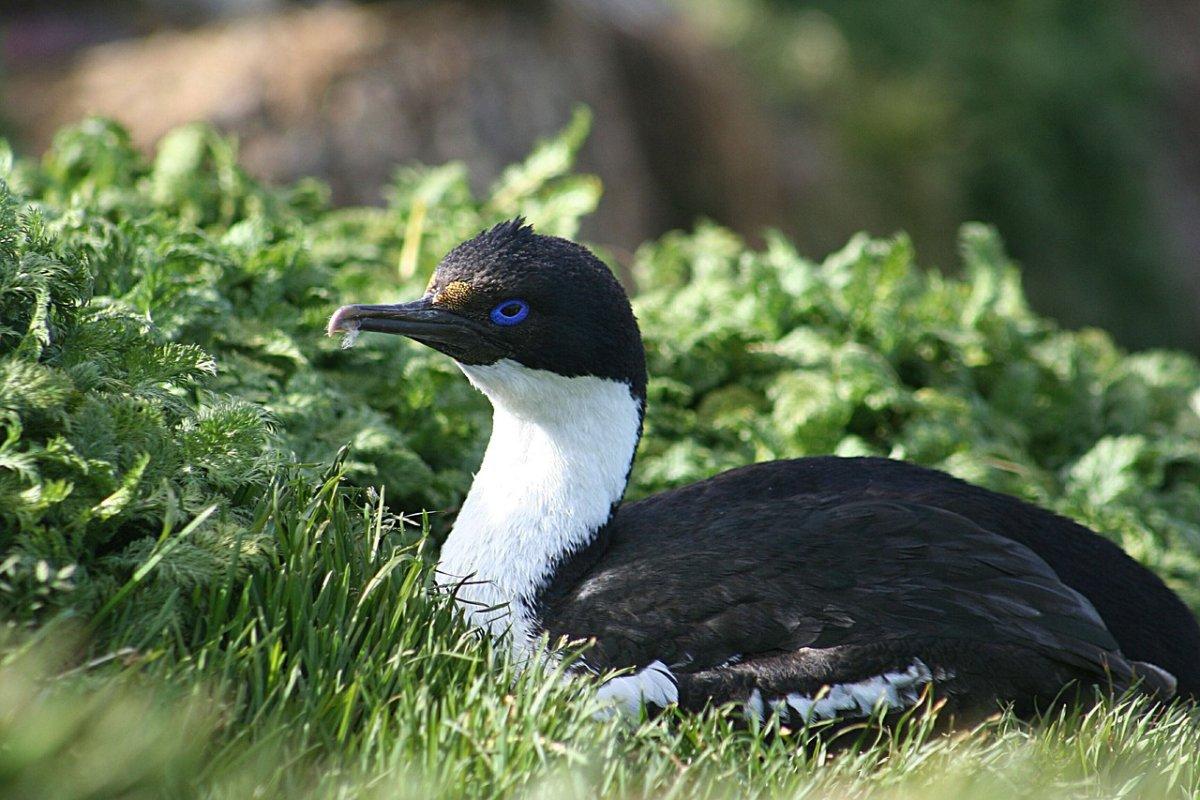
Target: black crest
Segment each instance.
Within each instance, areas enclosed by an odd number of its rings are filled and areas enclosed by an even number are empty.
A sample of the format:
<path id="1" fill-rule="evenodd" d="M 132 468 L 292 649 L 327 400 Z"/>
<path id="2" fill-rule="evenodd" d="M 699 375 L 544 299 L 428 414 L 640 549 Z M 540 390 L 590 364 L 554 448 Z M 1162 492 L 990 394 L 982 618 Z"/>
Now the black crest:
<path id="1" fill-rule="evenodd" d="M 481 248 L 490 248 L 495 254 L 516 252 L 526 246 L 534 243 L 537 237 L 532 226 L 527 223 L 524 217 L 519 216 L 497 224 L 490 229 L 481 232 L 473 241 L 479 242 Z"/>

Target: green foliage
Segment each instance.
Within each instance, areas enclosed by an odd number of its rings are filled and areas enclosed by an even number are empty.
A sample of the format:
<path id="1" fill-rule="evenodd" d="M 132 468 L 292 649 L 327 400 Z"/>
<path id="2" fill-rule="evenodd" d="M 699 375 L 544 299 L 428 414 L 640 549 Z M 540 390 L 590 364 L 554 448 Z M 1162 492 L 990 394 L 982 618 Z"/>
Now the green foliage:
<path id="1" fill-rule="evenodd" d="M 10 616 L 30 617 L 79 585 L 86 591 L 72 601 L 87 610 L 114 587 L 100 564 L 134 541 L 153 536 L 209 506 L 219 507 L 205 538 L 194 543 L 198 557 L 221 559 L 229 552 L 219 532 L 238 527 L 246 515 L 248 495 L 267 483 L 278 457 L 268 449 L 269 432 L 261 410 L 243 401 L 207 391 L 204 380 L 216 369 L 212 359 L 194 344 L 169 341 L 147 318 L 119 299 L 95 295 L 100 285 L 95 239 L 79 235 L 79 225 L 94 233 L 98 223 L 45 218 L 35 208 L 21 209 L 0 181 L 0 427 L 3 438 L 0 448 L 0 602 Z"/>
<path id="2" fill-rule="evenodd" d="M 1196 350 L 1199 318 L 1179 278 L 1188 266 L 1168 264 L 1179 247 L 1167 238 L 1166 216 L 1156 209 L 1155 194 L 1163 191 L 1153 176 L 1167 144 L 1159 130 L 1172 124 L 1158 101 L 1152 39 L 1139 35 L 1150 12 L 1118 0 L 1031 0 L 1016 4 L 981 0 L 675 0 L 724 43 L 734 45 L 791 129 L 804 130 L 804 142 L 824 152 L 803 170 L 794 224 L 803 242 L 832 247 L 852 230 L 907 230 L 931 263 L 951 263 L 955 230 L 963 217 L 995 223 L 1024 265 L 1035 306 L 1071 324 L 1100 324 L 1120 341 L 1137 347 L 1165 341 Z"/>
<path id="3" fill-rule="evenodd" d="M 636 493 L 646 493 L 754 461 L 828 453 L 889 456 L 922 463 L 1060 511 L 1118 540 L 1126 549 L 1161 573 L 1196 608 L 1200 603 L 1200 363 L 1182 354 L 1159 352 L 1125 355 L 1101 331 L 1063 332 L 1028 310 L 1017 273 L 989 228 L 968 224 L 960 234 L 965 277 L 959 280 L 919 270 L 907 239 L 857 239 L 819 264 L 802 259 L 786 241 L 774 236 L 763 252 L 752 252 L 727 231 L 706 225 L 692 235 L 674 234 L 641 249 L 633 273 L 642 290 L 634 304 L 647 336 L 651 380 L 647 433 L 634 479 Z"/>
<path id="4" fill-rule="evenodd" d="M 352 351 L 323 336 L 325 319 L 340 304 L 417 296 L 443 252 L 488 224 L 521 212 L 543 230 L 571 236 L 600 195 L 595 179 L 569 173 L 589 119 L 580 111 L 561 137 L 545 142 L 477 200 L 460 165 L 399 170 L 383 208 L 327 209 L 320 186 L 265 189 L 240 172 L 234 146 L 201 126 L 173 132 L 150 161 L 135 153 L 121 129 L 95 120 L 63 132 L 40 165 L 0 158 L 9 178 L 0 203 L 0 606 L 11 633 L 0 645 L 0 789 L 16 796 L 394 797 L 399 796 L 842 796 L 886 785 L 897 796 L 1077 793 L 1200 793 L 1192 758 L 1200 731 L 1194 710 L 1153 716 L 1118 705 L 1028 728 L 1005 716 L 963 739 L 940 739 L 922 717 L 893 733 L 865 724 L 839 756 L 809 734 L 744 727 L 731 710 L 624 725 L 593 720 L 594 700 L 553 663 L 520 666 L 462 623 L 447 597 L 432 592 L 428 553 L 469 483 L 488 429 L 487 407 L 446 359 L 398 337 L 368 336 Z M 919 270 L 907 239 L 858 239 L 817 265 L 777 236 L 757 252 L 710 224 L 644 246 L 632 267 L 652 374 L 650 411 L 632 492 L 639 495 L 756 460 L 826 452 L 906 457 L 1061 510 L 1112 535 L 1200 606 L 1200 366 L 1190 357 L 1160 351 L 1126 356 L 1100 331 L 1063 332 L 1027 308 L 1017 272 L 987 227 L 962 229 L 963 279 Z M 427 509 L 420 531 L 403 516 Z"/>
<path id="5" fill-rule="evenodd" d="M 392 208 L 330 211 L 313 183 L 275 192 L 255 184 L 237 167 L 234 145 L 203 126 L 182 127 L 165 138 L 152 162 L 139 156 L 120 127 L 95 119 L 61 132 L 40 166 L 17 163 L 9 176 L 25 198 L 4 194 L 0 217 L 3 265 L 0 388 L 6 435 L 0 447 L 0 553 L 0 598 L 17 614 L 33 613 L 55 596 L 90 611 L 151 548 L 151 542 L 213 504 L 220 510 L 153 573 L 163 596 L 219 577 L 234 545 L 256 553 L 271 542 L 244 538 L 249 507 L 285 462 L 324 463 L 346 443 L 353 449 L 346 471 L 357 484 L 385 484 L 400 509 L 452 509 L 464 491 L 481 450 L 486 407 L 448 362 L 399 339 L 348 352 L 323 335 L 324 321 L 342 298 L 420 292 L 431 266 L 452 244 L 491 222 L 522 212 L 546 229 L 569 235 L 599 198 L 594 178 L 565 175 L 590 121 L 580 110 L 563 137 L 540 145 L 525 164 L 505 172 L 487 203 L 473 200 L 461 167 L 403 171 L 395 179 Z"/>

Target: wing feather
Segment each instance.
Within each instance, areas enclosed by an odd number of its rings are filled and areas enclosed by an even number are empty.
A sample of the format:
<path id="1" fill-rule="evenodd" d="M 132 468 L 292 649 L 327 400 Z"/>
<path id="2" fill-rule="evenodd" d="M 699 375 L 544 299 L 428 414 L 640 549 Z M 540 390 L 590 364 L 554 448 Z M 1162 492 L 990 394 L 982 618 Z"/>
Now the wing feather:
<path id="1" fill-rule="evenodd" d="M 805 654 L 801 688 L 861 679 L 854 662 L 838 655 L 851 652 L 895 653 L 896 668 L 906 668 L 920 643 L 935 643 L 942 662 L 954 660 L 955 646 L 967 654 L 994 646 L 1032 652 L 1051 663 L 1123 685 L 1131 680 L 1132 670 L 1094 608 L 1082 595 L 1066 586 L 1042 559 L 1024 545 L 990 532 L 954 512 L 915 503 L 866 499 L 817 508 L 786 500 L 771 505 L 769 519 L 754 516 L 758 508 L 732 506 L 717 518 L 699 518 L 687 509 L 648 509 L 646 513 L 616 515 L 609 551 L 583 580 L 542 612 L 543 625 L 552 637 L 591 638 L 596 642 L 585 658 L 595 669 L 642 667 L 660 660 L 682 673 L 703 673 L 733 662 L 750 683 L 786 686 L 797 653 Z"/>

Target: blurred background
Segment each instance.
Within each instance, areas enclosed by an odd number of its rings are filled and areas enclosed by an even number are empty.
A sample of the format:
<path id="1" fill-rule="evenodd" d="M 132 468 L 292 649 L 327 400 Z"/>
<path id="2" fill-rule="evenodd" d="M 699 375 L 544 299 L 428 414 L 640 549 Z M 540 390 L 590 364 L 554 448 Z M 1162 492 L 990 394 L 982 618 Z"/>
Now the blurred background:
<path id="1" fill-rule="evenodd" d="M 276 183 L 314 174 L 329 183 L 337 204 L 375 204 L 397 164 L 463 160 L 481 190 L 537 140 L 562 128 L 579 101 L 596 115 L 580 167 L 603 178 L 606 196 L 583 235 L 626 260 L 641 241 L 706 216 L 757 241 L 766 226 L 781 228 L 810 256 L 821 257 L 858 231 L 910 233 L 925 264 L 953 271 L 958 224 L 977 219 L 995 224 L 1020 263 L 1035 307 L 1070 326 L 1104 326 L 1126 347 L 1169 346 L 1200 352 L 1200 2 L 1189 0 L 527 0 L 516 2 L 291 2 L 276 0 L 6 0 L 0 9 L 3 43 L 0 131 L 23 154 L 40 154 L 58 126 L 92 113 L 117 118 L 146 149 L 174 125 L 204 119 L 237 136 L 247 170 Z"/>

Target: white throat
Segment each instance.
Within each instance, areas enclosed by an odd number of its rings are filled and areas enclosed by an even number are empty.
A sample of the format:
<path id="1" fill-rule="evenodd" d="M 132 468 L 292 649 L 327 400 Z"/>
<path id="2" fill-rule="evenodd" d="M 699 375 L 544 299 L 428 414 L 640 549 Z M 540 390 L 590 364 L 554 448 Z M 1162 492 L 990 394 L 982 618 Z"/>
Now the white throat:
<path id="1" fill-rule="evenodd" d="M 610 516 L 611 508 L 621 499 L 640 432 L 641 406 L 625 383 L 588 376 L 570 378 L 503 360 L 488 366 L 459 365 L 473 384 L 487 395 L 493 406 L 493 429 L 484 459 L 442 551 L 438 567 L 439 584 L 457 587 L 458 600 L 473 622 L 497 637 L 511 634 L 513 648 L 523 652 L 536 628 L 530 603 L 565 557 L 587 545 Z"/>

